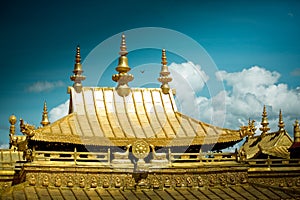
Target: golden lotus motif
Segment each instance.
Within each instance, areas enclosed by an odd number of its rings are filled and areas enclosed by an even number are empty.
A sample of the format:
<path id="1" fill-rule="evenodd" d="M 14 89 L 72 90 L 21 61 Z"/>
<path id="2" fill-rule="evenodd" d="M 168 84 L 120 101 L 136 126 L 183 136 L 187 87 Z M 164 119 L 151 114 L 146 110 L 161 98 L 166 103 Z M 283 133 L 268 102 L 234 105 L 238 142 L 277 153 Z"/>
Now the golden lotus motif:
<path id="1" fill-rule="evenodd" d="M 138 140 L 133 144 L 132 149 L 132 151 L 133 155 L 137 158 L 142 159 L 148 156 L 149 152 L 150 152 L 150 148 L 148 143 L 146 141 L 142 140 Z"/>

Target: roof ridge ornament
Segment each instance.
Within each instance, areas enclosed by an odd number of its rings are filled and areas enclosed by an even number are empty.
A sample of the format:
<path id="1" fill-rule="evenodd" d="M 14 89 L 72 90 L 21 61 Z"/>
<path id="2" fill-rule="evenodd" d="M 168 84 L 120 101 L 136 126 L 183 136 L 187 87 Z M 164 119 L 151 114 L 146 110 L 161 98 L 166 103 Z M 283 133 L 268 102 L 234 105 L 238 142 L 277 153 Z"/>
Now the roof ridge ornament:
<path id="1" fill-rule="evenodd" d="M 116 88 L 116 90 L 119 95 L 124 97 L 129 95 L 130 91 L 130 86 L 129 88 L 128 83 L 134 79 L 133 75 L 128 73 L 131 69 L 128 64 L 128 60 L 127 55 L 128 54 L 127 50 L 125 36 L 123 32 L 122 37 L 120 49 L 120 53 L 119 51 L 120 57 L 119 56 L 118 66 L 116 67 L 116 71 L 119 73 L 113 75 L 112 78 L 113 81 L 118 82 L 118 84 Z"/>
<path id="2" fill-rule="evenodd" d="M 278 121 L 279 132 L 281 132 L 285 131 L 285 128 L 284 130 L 285 126 L 282 115 L 282 112 L 280 108 L 279 115 L 279 123 Z"/>
<path id="3" fill-rule="evenodd" d="M 168 83 L 172 81 L 172 77 L 168 76 L 170 75 L 170 73 L 168 69 L 167 63 L 166 50 L 164 49 L 162 49 L 162 61 L 161 63 L 162 65 L 160 73 L 160 78 L 159 76 L 158 81 L 162 83 L 161 87 L 162 91 L 164 94 L 168 94 L 169 92 L 170 88 L 168 84 Z"/>
<path id="4" fill-rule="evenodd" d="M 43 113 L 42 117 L 42 121 L 40 123 L 43 127 L 49 125 L 50 123 L 49 119 L 48 118 L 48 113 L 47 108 L 46 101 L 44 101 Z"/>
<path id="5" fill-rule="evenodd" d="M 123 32 L 121 38 L 121 43 L 119 55 L 122 56 L 124 55 L 125 56 L 128 54 L 126 44 L 125 34 Z"/>
<path id="6" fill-rule="evenodd" d="M 265 105 L 264 105 L 262 117 L 262 121 L 261 123 L 262 127 L 260 128 L 261 132 L 262 130 L 261 137 L 264 137 L 270 129 L 268 126 L 269 124 L 267 116 L 266 107 Z"/>
<path id="7" fill-rule="evenodd" d="M 73 86 L 76 91 L 77 92 L 81 92 L 82 88 L 82 83 L 80 83 L 86 79 L 86 77 L 82 75 L 83 72 L 81 62 L 80 47 L 81 46 L 77 45 L 75 59 L 75 61 L 73 73 L 75 73 L 69 78 L 74 82 Z"/>

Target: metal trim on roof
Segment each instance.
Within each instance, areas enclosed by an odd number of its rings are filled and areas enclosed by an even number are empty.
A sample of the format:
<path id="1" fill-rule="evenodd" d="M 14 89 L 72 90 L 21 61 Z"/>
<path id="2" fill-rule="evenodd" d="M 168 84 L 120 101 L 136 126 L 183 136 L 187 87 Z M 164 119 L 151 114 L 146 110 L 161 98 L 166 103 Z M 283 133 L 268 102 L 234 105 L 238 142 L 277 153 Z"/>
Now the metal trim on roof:
<path id="1" fill-rule="evenodd" d="M 108 145 L 107 140 L 111 141 L 115 145 L 126 145 L 136 139 L 144 139 L 151 143 L 160 146 L 175 146 L 195 145 L 219 143 L 235 141 L 240 141 L 242 137 L 239 130 L 231 130 L 213 126 L 189 117 L 177 111 L 174 98 L 172 92 L 164 94 L 160 88 L 132 88 L 130 95 L 123 97 L 119 96 L 115 88 L 83 87 L 81 92 L 77 92 L 71 86 L 70 91 L 71 98 L 70 105 L 72 109 L 70 114 L 54 123 L 36 130 L 32 140 L 55 142 L 61 142 L 78 144 L 103 145 Z"/>

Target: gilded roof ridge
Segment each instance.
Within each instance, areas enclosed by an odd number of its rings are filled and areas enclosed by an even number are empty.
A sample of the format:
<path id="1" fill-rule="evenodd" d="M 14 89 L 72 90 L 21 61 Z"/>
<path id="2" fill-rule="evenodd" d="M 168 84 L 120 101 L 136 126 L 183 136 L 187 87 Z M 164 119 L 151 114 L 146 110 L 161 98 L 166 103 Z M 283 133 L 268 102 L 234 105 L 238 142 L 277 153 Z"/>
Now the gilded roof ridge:
<path id="1" fill-rule="evenodd" d="M 54 126 L 60 123 L 65 120 L 66 120 L 75 115 L 77 115 L 77 112 L 74 112 L 70 113 L 66 115 L 52 123 L 48 126 L 39 127 L 36 129 L 34 130 L 37 131 L 47 129 L 51 128 L 50 127 L 50 126 Z"/>
<path id="2" fill-rule="evenodd" d="M 194 121 L 205 125 L 210 127 L 214 127 L 218 129 L 224 130 L 233 131 L 239 132 L 241 130 L 237 129 L 236 130 L 234 129 L 225 128 L 210 124 L 199 120 L 187 115 L 182 113 L 178 111 L 175 111 L 175 113 L 179 114 Z"/>

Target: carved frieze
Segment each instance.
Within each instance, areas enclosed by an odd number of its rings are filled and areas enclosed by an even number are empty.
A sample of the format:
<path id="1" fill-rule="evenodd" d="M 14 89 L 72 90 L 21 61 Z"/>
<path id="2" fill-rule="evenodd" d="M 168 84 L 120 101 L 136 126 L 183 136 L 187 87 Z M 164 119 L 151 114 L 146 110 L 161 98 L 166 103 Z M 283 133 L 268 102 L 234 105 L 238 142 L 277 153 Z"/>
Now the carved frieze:
<path id="1" fill-rule="evenodd" d="M 85 170 L 73 172 L 63 173 L 52 170 L 47 172 L 43 171 L 39 173 L 35 171 L 29 172 L 26 175 L 26 181 L 28 185 L 35 186 L 69 188 L 77 187 L 80 188 L 110 188 L 133 189 L 145 189 L 182 188 L 187 187 L 191 188 L 214 187 L 247 184 L 248 182 L 253 183 L 264 184 L 283 187 L 300 187 L 300 177 L 291 178 L 281 177 L 276 178 L 272 177 L 268 178 L 265 177 L 261 178 L 257 178 L 249 180 L 247 171 L 215 172 L 204 172 L 168 170 L 150 173 L 116 172 L 110 171 L 97 172 L 92 173 Z"/>

